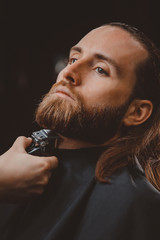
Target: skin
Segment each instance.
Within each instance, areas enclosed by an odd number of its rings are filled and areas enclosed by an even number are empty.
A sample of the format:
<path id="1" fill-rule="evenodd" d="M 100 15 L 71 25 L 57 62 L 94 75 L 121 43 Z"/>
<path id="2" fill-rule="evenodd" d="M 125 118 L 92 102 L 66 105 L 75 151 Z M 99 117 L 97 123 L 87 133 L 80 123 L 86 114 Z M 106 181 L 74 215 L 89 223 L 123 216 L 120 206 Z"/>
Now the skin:
<path id="1" fill-rule="evenodd" d="M 14 143 L 13 145 L 7 152 L 0 156 L 0 200 L 3 202 L 10 202 L 15 203 L 27 200 L 38 195 L 42 194 L 48 182 L 52 172 L 54 168 L 58 167 L 58 160 L 55 156 L 51 157 L 42 157 L 32 156 L 26 153 L 25 149 L 32 143 L 32 139 L 24 137 L 19 137 Z"/>
<path id="2" fill-rule="evenodd" d="M 80 40 L 77 45 L 72 48 L 70 52 L 68 65 L 60 72 L 57 78 L 57 82 L 66 81 L 74 87 L 74 92 L 80 94 L 84 99 L 86 106 L 109 106 L 116 107 L 122 105 L 129 97 L 133 89 L 136 82 L 135 70 L 137 65 L 139 63 L 147 58 L 148 54 L 141 44 L 134 39 L 129 33 L 117 27 L 108 26 L 104 26 L 93 30 Z M 151 102 L 147 100 L 134 100 L 129 107 L 123 120 L 122 123 L 128 126 L 140 124 L 147 120 L 151 113 L 153 107 Z M 62 136 L 62 140 L 58 147 L 61 148 L 78 148 L 95 146 L 85 142 L 79 141 L 75 139 L 69 139 Z M 71 98 L 60 92 L 54 94 L 58 97 L 65 98 L 67 102 L 70 101 L 75 105 L 74 99 Z M 105 60 L 104 61 L 104 57 L 109 59 Z M 104 55 L 103 59 L 100 55 Z"/>

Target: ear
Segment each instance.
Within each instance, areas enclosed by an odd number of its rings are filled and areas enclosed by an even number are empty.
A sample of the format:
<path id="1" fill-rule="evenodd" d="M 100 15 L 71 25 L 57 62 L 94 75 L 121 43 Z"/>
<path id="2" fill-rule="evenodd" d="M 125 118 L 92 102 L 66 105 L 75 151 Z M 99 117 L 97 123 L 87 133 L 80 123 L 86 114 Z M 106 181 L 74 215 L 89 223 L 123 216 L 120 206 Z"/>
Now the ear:
<path id="1" fill-rule="evenodd" d="M 135 99 L 130 105 L 122 121 L 123 122 L 125 126 L 132 126 L 139 125 L 146 121 L 149 118 L 151 114 L 153 109 L 153 105 L 151 101 L 147 100 L 141 100 Z"/>

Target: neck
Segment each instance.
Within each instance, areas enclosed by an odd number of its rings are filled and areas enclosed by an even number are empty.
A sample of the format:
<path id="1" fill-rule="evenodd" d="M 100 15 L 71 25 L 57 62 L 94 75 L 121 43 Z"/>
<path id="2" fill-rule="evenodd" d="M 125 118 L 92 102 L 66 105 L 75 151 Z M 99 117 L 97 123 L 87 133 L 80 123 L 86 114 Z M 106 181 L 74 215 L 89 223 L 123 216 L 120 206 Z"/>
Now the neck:
<path id="1" fill-rule="evenodd" d="M 76 139 L 72 139 L 61 136 L 60 135 L 60 139 L 58 139 L 55 147 L 59 149 L 75 149 L 86 148 L 95 147 L 98 146 L 87 142 L 78 140 Z"/>
<path id="2" fill-rule="evenodd" d="M 55 145 L 55 148 L 60 149 L 75 149 L 86 148 L 97 147 L 106 146 L 114 140 L 115 140 L 115 137 L 106 142 L 102 144 L 96 145 L 98 144 L 94 144 L 87 142 L 75 139 L 67 138 L 63 136 L 60 135 L 60 139 L 58 139 Z"/>

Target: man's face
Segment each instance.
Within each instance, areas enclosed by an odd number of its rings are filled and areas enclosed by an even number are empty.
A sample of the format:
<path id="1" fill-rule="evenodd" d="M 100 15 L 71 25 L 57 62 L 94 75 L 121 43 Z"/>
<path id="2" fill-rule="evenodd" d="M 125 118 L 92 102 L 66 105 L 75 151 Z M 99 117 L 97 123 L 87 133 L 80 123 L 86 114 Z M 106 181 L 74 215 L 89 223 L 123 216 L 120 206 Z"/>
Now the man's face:
<path id="1" fill-rule="evenodd" d="M 46 96 L 40 105 L 37 112 L 37 122 L 43 127 L 53 129 L 64 136 L 93 142 L 101 143 L 113 137 L 117 132 L 121 124 L 124 115 L 128 106 L 128 102 L 135 84 L 136 79 L 135 72 L 136 66 L 147 57 L 146 50 L 134 39 L 125 31 L 117 27 L 105 26 L 93 30 L 86 35 L 78 44 L 71 49 L 69 57 L 69 63 L 59 74 L 57 78 L 57 83 L 53 85 L 50 91 Z"/>

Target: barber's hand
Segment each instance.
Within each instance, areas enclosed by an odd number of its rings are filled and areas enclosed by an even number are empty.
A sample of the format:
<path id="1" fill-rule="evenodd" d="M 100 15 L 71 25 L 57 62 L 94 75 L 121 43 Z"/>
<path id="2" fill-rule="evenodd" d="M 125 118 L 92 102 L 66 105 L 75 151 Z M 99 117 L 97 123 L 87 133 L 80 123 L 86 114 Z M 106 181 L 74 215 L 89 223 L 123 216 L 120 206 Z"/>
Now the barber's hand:
<path id="1" fill-rule="evenodd" d="M 18 137 L 11 148 L 6 152 L 0 156 L 0 201 L 18 202 L 22 200 L 27 200 L 34 196 L 39 195 L 43 193 L 44 189 L 48 182 L 53 170 L 58 166 L 58 160 L 55 156 L 49 157 L 40 157 L 31 155 L 26 153 L 25 149 L 31 144 L 32 140 L 31 138 L 22 137 Z"/>

